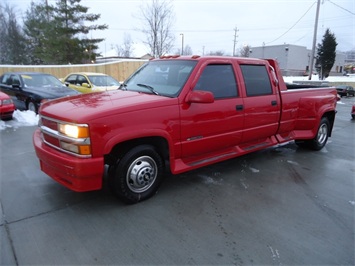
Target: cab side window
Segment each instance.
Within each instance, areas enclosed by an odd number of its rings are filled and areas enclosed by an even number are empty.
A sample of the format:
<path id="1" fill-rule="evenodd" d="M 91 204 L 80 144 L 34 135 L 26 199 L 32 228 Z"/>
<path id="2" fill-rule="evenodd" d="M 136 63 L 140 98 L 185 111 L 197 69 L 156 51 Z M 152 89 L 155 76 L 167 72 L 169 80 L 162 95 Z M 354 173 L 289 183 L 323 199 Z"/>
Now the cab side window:
<path id="1" fill-rule="evenodd" d="M 88 83 L 87 79 L 83 76 L 79 75 L 78 75 L 77 79 L 77 83 L 80 84 L 81 87 L 83 83 Z"/>
<path id="2" fill-rule="evenodd" d="M 247 96 L 252 96 L 269 95 L 273 94 L 269 76 L 265 65 L 240 65 L 242 72 L 246 89 Z"/>
<path id="3" fill-rule="evenodd" d="M 219 64 L 217 65 L 210 65 L 206 66 L 197 83 L 194 89 L 199 90 L 209 91 L 213 93 L 216 99 L 222 98 L 226 98 L 237 97 L 237 84 L 232 65 L 226 64 Z"/>
<path id="4" fill-rule="evenodd" d="M 20 80 L 18 76 L 16 75 L 12 75 L 11 78 L 11 84 L 9 85 L 13 85 L 20 86 Z"/>
<path id="5" fill-rule="evenodd" d="M 66 83 L 67 82 L 71 84 L 76 85 L 76 75 L 72 75 L 70 76 L 66 79 Z"/>

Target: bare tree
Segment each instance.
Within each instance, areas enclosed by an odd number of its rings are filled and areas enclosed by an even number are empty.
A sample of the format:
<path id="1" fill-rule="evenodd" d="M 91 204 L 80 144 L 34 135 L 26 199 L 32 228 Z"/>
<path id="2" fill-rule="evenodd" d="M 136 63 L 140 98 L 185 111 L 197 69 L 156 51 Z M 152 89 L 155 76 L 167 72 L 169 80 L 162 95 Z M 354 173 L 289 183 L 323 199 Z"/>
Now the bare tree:
<path id="1" fill-rule="evenodd" d="M 142 32 L 146 34 L 147 38 L 146 44 L 149 45 L 151 52 L 151 56 L 158 57 L 165 54 L 169 52 L 173 46 L 174 36 L 171 32 L 171 28 L 174 20 L 174 14 L 172 2 L 171 0 L 152 0 L 150 4 L 145 4 L 140 7 L 142 16 L 141 19 L 143 22 L 143 27 Z"/>
<path id="2" fill-rule="evenodd" d="M 128 33 L 125 33 L 124 36 L 124 41 L 122 45 L 117 45 L 111 48 L 114 48 L 117 54 L 117 56 L 124 57 L 128 57 L 132 56 L 133 50 L 134 50 L 133 45 L 133 43 L 131 37 Z"/>
<path id="3" fill-rule="evenodd" d="M 250 48 L 252 48 L 248 45 L 244 45 L 240 47 L 239 54 L 240 57 L 249 57 L 250 53 Z"/>
<path id="4" fill-rule="evenodd" d="M 221 56 L 225 55 L 225 54 L 223 50 L 218 50 L 214 51 L 211 51 L 207 54 L 210 55 Z"/>
<path id="5" fill-rule="evenodd" d="M 125 32 L 124 37 L 123 50 L 123 54 L 125 57 L 129 57 L 131 56 L 134 49 L 132 45 L 133 45 L 133 43 L 130 35 L 126 33 Z"/>
<path id="6" fill-rule="evenodd" d="M 192 48 L 188 45 L 187 44 L 184 48 L 183 54 L 181 53 L 181 49 L 179 47 L 176 51 L 176 54 L 184 55 L 193 55 L 193 53 Z"/>

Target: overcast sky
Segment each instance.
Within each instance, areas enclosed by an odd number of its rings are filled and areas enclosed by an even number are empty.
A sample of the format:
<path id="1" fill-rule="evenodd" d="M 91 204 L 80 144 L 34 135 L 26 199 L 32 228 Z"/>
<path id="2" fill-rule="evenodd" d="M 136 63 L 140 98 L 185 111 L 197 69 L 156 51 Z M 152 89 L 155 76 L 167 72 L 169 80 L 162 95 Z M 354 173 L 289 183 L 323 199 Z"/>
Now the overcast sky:
<path id="1" fill-rule="evenodd" d="M 184 46 L 189 44 L 194 54 L 201 54 L 219 50 L 231 55 L 233 51 L 235 29 L 237 29 L 236 48 L 237 52 L 244 45 L 256 46 L 269 45 L 291 44 L 304 46 L 311 49 L 316 15 L 317 0 L 185 0 L 173 0 L 175 20 L 172 30 L 175 40 L 174 52 L 182 46 L 182 33 L 184 37 Z M 110 29 L 92 33 L 93 38 L 106 38 L 100 45 L 100 52 L 104 53 L 110 50 L 112 46 L 123 44 L 124 34 L 129 34 L 132 40 L 136 44 L 135 55 L 140 56 L 150 51 L 142 45 L 146 37 L 139 30 L 142 24 L 139 18 L 141 5 L 151 0 L 82 0 L 80 4 L 89 7 L 89 13 L 101 14 L 101 18 L 96 23 L 101 24 L 106 23 Z M 338 43 L 337 50 L 344 51 L 355 49 L 355 0 L 321 0 L 318 26 L 317 43 L 321 42 L 324 32 L 328 28 L 334 33 Z M 8 3 L 17 7 L 20 14 L 28 8 L 30 0 L 4 0 Z M 55 0 L 49 0 L 52 5 Z"/>

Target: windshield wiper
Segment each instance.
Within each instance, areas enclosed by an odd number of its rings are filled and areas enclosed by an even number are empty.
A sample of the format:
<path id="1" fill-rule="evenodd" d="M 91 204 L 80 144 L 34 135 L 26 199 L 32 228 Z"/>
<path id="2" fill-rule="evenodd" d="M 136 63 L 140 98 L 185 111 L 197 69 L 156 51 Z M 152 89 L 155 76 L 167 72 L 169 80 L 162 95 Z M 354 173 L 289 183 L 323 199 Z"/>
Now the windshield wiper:
<path id="1" fill-rule="evenodd" d="M 146 88 L 150 90 L 150 91 L 156 95 L 160 95 L 159 94 L 152 86 L 144 84 L 139 83 L 135 85 L 137 85 L 137 86 Z"/>

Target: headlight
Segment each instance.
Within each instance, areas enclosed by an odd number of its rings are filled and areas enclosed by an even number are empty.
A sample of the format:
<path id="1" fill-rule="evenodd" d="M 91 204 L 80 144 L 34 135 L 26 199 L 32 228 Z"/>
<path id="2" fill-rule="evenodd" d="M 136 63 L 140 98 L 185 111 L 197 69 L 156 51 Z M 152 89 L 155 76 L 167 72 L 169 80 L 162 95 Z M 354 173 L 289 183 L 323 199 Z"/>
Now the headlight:
<path id="1" fill-rule="evenodd" d="M 89 130 L 87 125 L 81 125 L 63 124 L 58 124 L 58 130 L 60 133 L 65 135 L 69 137 L 76 138 L 88 138 L 89 136 Z"/>
<path id="2" fill-rule="evenodd" d="M 0 106 L 5 105 L 9 105 L 13 103 L 12 99 L 3 99 L 5 100 L 0 100 Z"/>

